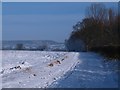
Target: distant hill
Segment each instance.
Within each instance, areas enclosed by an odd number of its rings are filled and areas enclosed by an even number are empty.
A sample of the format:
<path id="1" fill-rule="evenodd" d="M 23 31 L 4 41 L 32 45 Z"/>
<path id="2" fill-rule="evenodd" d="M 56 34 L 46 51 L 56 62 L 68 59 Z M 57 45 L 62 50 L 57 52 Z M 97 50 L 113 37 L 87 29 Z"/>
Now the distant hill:
<path id="1" fill-rule="evenodd" d="M 14 40 L 16 41 L 12 40 L 10 41 L 2 41 L 2 50 L 33 50 L 48 51 L 62 51 L 66 50 L 65 47 L 64 43 L 60 43 L 50 40 Z"/>

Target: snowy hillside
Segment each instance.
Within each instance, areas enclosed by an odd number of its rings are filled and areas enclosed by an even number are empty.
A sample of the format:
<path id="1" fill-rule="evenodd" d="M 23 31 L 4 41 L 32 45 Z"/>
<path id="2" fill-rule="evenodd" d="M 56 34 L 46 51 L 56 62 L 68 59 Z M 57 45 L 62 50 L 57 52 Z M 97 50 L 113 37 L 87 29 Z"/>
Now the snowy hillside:
<path id="1" fill-rule="evenodd" d="M 50 52 L 42 51 L 44 52 L 38 51 L 3 51 L 3 57 L 2 70 L 0 74 L 2 77 L 2 83 L 3 88 L 42 88 L 47 87 L 52 84 L 52 83 L 60 78 L 67 72 L 73 69 L 79 61 L 78 60 L 78 53 L 72 53 L 74 52 L 69 53 L 65 52 Z"/>

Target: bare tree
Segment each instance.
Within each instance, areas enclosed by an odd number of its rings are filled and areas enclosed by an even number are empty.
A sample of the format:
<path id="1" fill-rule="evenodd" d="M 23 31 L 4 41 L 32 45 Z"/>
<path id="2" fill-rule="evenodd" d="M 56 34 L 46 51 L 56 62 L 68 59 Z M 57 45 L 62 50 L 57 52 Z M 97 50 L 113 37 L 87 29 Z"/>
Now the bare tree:
<path id="1" fill-rule="evenodd" d="M 79 39 L 83 41 L 84 41 L 85 44 L 88 50 L 90 50 L 92 48 L 99 47 L 110 46 L 119 45 L 120 35 L 119 25 L 120 23 L 119 24 L 120 19 L 120 15 L 119 12 L 117 16 L 117 12 L 114 9 L 110 8 L 106 8 L 104 4 L 100 3 L 94 3 L 86 9 L 86 16 L 80 23 L 80 21 L 76 23 L 77 24 L 73 26 L 73 30 L 71 34 L 69 39 L 67 41 L 69 44 L 69 46 L 73 47 L 74 42 L 73 41 L 77 40 L 75 39 Z"/>
<path id="2" fill-rule="evenodd" d="M 92 18 L 98 21 L 105 21 L 107 17 L 107 10 L 104 4 L 98 3 L 92 3 L 94 4 L 90 4 L 92 5 L 86 9 L 86 18 Z"/>

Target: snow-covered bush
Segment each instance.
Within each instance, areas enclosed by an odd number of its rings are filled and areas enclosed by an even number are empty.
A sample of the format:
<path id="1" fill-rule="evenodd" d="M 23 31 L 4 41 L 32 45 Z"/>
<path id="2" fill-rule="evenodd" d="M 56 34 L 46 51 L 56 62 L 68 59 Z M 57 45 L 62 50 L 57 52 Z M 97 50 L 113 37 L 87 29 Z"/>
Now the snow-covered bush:
<path id="1" fill-rule="evenodd" d="M 16 44 L 16 45 L 15 49 L 18 50 L 23 50 L 24 48 L 23 44 L 21 42 L 20 44 Z"/>
<path id="2" fill-rule="evenodd" d="M 43 45 L 41 45 L 37 47 L 37 51 L 38 50 L 42 51 L 47 50 L 48 46 L 45 44 Z"/>

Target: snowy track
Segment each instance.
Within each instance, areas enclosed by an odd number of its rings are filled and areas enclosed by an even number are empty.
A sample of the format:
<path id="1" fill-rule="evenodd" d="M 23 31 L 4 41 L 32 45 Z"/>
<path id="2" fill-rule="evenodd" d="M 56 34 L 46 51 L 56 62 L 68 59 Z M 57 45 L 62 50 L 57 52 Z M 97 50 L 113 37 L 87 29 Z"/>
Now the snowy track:
<path id="1" fill-rule="evenodd" d="M 2 70 L 0 74 L 2 77 L 2 87 L 5 88 L 43 88 L 47 87 L 53 83 L 55 81 L 59 79 L 70 70 L 72 70 L 76 65 L 79 61 L 78 60 L 79 53 L 75 53 L 71 52 L 70 53 L 64 52 L 48 52 L 42 51 L 44 52 L 36 51 L 3 51 L 2 68 Z"/>
<path id="2" fill-rule="evenodd" d="M 119 88 L 120 84 L 119 78 L 120 68 L 118 68 L 118 65 L 120 65 L 120 62 L 118 61 L 113 61 L 109 60 L 109 61 L 104 60 L 104 58 L 97 54 L 89 52 L 85 52 L 85 53 L 80 52 L 79 59 L 82 62 L 79 64 L 77 64 L 75 68 L 73 69 L 75 70 L 70 71 L 64 75 L 64 77 L 53 83 L 50 87 L 55 88 Z"/>

